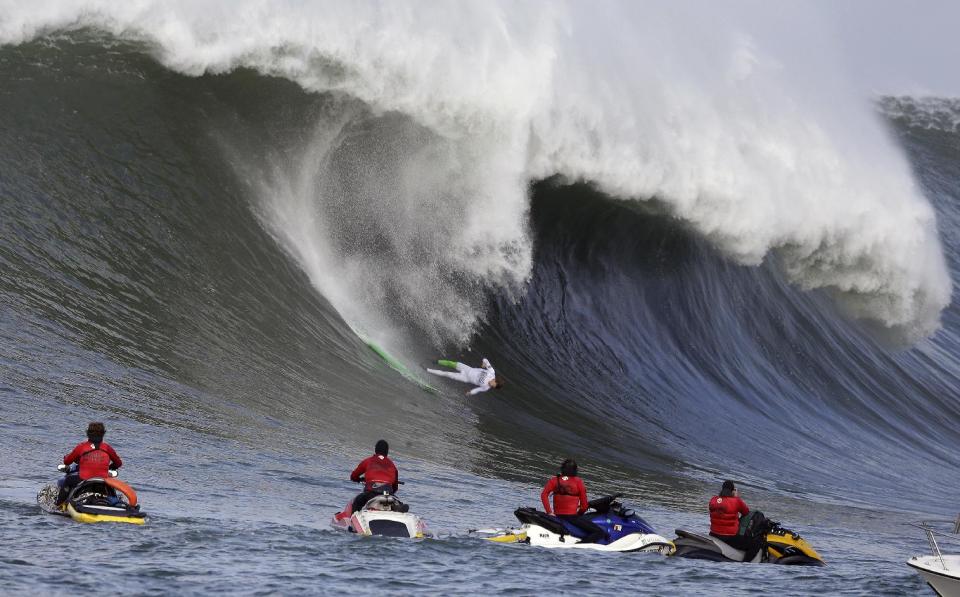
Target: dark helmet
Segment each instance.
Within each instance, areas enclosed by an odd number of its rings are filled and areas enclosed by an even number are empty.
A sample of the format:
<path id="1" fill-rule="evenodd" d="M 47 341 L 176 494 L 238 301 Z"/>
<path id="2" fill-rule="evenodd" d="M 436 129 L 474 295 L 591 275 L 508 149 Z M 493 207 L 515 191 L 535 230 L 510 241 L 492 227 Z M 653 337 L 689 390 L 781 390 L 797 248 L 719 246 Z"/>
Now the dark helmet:
<path id="1" fill-rule="evenodd" d="M 90 422 L 86 432 L 88 440 L 95 443 L 98 443 L 102 441 L 105 434 L 105 425 L 101 422 Z"/>
<path id="2" fill-rule="evenodd" d="M 722 485 L 720 497 L 731 497 L 736 489 L 734 482 L 731 480 L 725 480 Z"/>
<path id="3" fill-rule="evenodd" d="M 375 448 L 375 454 L 379 455 L 388 456 L 389 446 L 385 440 L 381 439 L 376 442 Z"/>
<path id="4" fill-rule="evenodd" d="M 561 465 L 561 474 L 568 477 L 577 476 L 578 472 L 578 466 L 575 460 L 571 459 L 565 459 Z"/>

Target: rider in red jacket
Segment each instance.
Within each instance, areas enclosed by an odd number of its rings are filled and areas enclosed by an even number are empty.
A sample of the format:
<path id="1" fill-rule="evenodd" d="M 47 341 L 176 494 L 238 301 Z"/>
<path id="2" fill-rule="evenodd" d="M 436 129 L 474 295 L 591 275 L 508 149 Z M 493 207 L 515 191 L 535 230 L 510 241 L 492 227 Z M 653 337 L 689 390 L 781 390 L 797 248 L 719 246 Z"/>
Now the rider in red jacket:
<path id="1" fill-rule="evenodd" d="M 350 479 L 355 482 L 365 481 L 365 490 L 356 497 L 352 505 L 352 512 L 359 511 L 372 497 L 386 493 L 394 493 L 398 490 L 399 484 L 397 467 L 387 456 L 389 449 L 388 443 L 381 439 L 375 444 L 375 454 L 362 461 L 350 475 Z"/>
<path id="2" fill-rule="evenodd" d="M 737 535 L 739 528 L 739 518 L 749 513 L 749 508 L 738 495 L 738 491 L 735 487 L 731 491 L 727 490 L 726 482 L 719 496 L 714 496 L 709 503 L 709 508 L 711 524 L 711 534 L 719 537 Z"/>
<path id="3" fill-rule="evenodd" d="M 750 511 L 745 502 L 739 497 L 739 493 L 733 481 L 727 480 L 723 482 L 720 494 L 711 498 L 709 505 L 711 524 L 710 534 L 737 549 L 745 551 L 744 561 L 751 561 L 762 546 L 762 538 L 756 538 L 738 534 L 739 530 L 741 517 L 746 516 Z"/>
<path id="4" fill-rule="evenodd" d="M 104 423 L 92 422 L 87 427 L 87 441 L 79 443 L 63 460 L 64 465 L 78 464 L 78 472 L 68 474 L 59 484 L 61 489 L 57 502 L 61 502 L 66 498 L 66 494 L 81 481 L 93 478 L 105 478 L 109 476 L 109 471 L 119 469 L 123 464 L 121 459 L 114 449 L 103 440 L 105 433 Z"/>
<path id="5" fill-rule="evenodd" d="M 398 489 L 398 471 L 394 463 L 387 457 L 388 445 L 385 440 L 380 440 L 377 445 L 375 454 L 362 461 L 351 474 L 350 479 L 355 482 L 365 481 L 365 490 L 370 491 L 374 485 L 390 485 L 395 493 Z"/>
<path id="6" fill-rule="evenodd" d="M 573 476 L 560 474 L 553 477 L 548 481 L 541 494 L 542 503 L 547 514 L 555 513 L 559 516 L 576 515 L 584 514 L 588 506 L 587 493 L 583 482 L 574 471 Z M 551 509 L 548 497 L 553 493 L 553 509 Z"/>
<path id="7" fill-rule="evenodd" d="M 555 513 L 557 517 L 565 520 L 583 531 L 587 535 L 579 542 L 584 543 L 594 543 L 606 537 L 606 532 L 587 517 L 582 515 L 589 507 L 585 485 L 577 475 L 578 471 L 577 463 L 571 459 L 566 459 L 561 466 L 561 472 L 549 480 L 541 492 L 541 499 L 547 515 Z M 548 498 L 553 493 L 553 508 L 552 510 Z"/>

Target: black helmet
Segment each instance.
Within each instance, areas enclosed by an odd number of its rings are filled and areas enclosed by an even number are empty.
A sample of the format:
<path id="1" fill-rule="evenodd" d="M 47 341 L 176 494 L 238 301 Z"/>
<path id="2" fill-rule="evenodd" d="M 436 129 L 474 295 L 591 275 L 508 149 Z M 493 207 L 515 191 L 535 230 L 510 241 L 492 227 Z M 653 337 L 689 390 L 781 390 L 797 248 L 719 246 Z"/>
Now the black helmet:
<path id="1" fill-rule="evenodd" d="M 578 475 L 578 466 L 575 460 L 571 459 L 565 459 L 561 465 L 561 475 L 571 477 Z"/>
<path id="2" fill-rule="evenodd" d="M 379 455 L 388 456 L 389 446 L 385 440 L 381 439 L 376 442 L 375 448 L 375 454 Z"/>

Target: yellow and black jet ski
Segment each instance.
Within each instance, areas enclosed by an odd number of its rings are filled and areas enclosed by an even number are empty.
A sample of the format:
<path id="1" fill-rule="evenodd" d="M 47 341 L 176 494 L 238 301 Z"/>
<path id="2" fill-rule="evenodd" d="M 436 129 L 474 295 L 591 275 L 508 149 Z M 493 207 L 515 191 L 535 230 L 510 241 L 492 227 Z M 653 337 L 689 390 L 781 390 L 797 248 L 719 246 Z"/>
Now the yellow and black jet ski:
<path id="1" fill-rule="evenodd" d="M 82 481 L 73 488 L 62 502 L 58 501 L 60 490 L 57 484 L 47 485 L 38 492 L 37 499 L 38 503 L 43 510 L 49 513 L 66 516 L 78 522 L 86 523 L 111 522 L 143 525 L 146 521 L 146 514 L 140 510 L 137 496 L 132 487 L 116 478 L 116 471 L 110 471 L 110 476 L 106 478 L 93 478 Z M 64 465 L 59 465 L 62 472 L 72 472 Z"/>
<path id="2" fill-rule="evenodd" d="M 825 562 L 812 546 L 797 533 L 781 527 L 779 523 L 765 519 L 759 524 L 758 535 L 763 537 L 762 547 L 749 562 L 754 563 L 770 563 L 786 565 L 824 566 Z M 673 556 L 716 561 L 745 561 L 745 552 L 735 548 L 714 536 L 676 529 L 677 537 L 674 541 L 676 549 Z M 754 511 L 749 515 L 752 519 L 757 513 L 763 519 L 762 513 Z"/>

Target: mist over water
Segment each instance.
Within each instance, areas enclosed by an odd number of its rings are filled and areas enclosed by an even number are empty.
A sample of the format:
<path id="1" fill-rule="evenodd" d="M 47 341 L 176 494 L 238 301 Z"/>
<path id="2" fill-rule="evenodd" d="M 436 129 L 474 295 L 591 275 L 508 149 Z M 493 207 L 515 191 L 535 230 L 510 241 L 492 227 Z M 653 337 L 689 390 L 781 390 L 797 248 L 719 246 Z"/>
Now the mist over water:
<path id="1" fill-rule="evenodd" d="M 0 485 L 1 537 L 28 537 L 30 558 L 49 558 L 46 538 L 70 533 L 33 511 L 32 495 L 83 420 L 104 418 L 127 464 L 124 473 L 158 521 L 143 534 L 115 535 L 122 544 L 166 564 L 109 579 L 112 589 L 164 592 L 198 572 L 175 548 L 189 539 L 194 560 L 220 570 L 196 590 L 224 589 L 235 579 L 275 592 L 316 586 L 293 553 L 309 553 L 334 591 L 356 589 L 350 569 L 388 556 L 394 591 L 458 592 L 457 568 L 476 565 L 471 589 L 513 569 L 514 551 L 490 551 L 462 535 L 467 528 L 510 523 L 514 507 L 536 503 L 539 486 L 562 456 L 578 458 L 592 495 L 624 490 L 662 533 L 705 525 L 704 504 L 723 477 L 740 480 L 751 503 L 804 534 L 831 562 L 827 575 L 795 580 L 796 592 L 912 592 L 921 587 L 900 562 L 924 547 L 898 525 L 917 512 L 951 515 L 956 487 L 960 313 L 950 301 L 960 254 L 960 140 L 954 99 L 868 96 L 849 81 L 830 33 L 833 23 L 817 6 L 460 3 L 449 4 L 81 3 L 0 3 L 0 444 L 12 457 Z M 379 437 L 387 437 L 408 481 L 403 493 L 447 541 L 420 550 L 349 541 L 326 531 L 328 515 L 348 500 L 354 487 L 341 480 Z M 439 357 L 492 360 L 507 389 L 465 401 L 461 385 L 431 378 L 441 392 L 430 394 L 391 370 L 364 343 L 383 345 L 416 373 Z M 704 591 L 776 590 L 789 572 L 737 572 L 643 559 L 637 566 L 645 583 Z M 254 577 L 228 575 L 233 551 L 256 535 L 268 546 Z M 569 557 L 525 552 L 524 561 L 545 582 Z M 592 576 L 608 570 L 608 559 L 576 560 Z M 807 30 L 822 36 L 815 48 L 801 43 Z M 614 580 L 584 590 L 616 590 Z M 182 495 L 201 478 L 205 489 Z"/>

